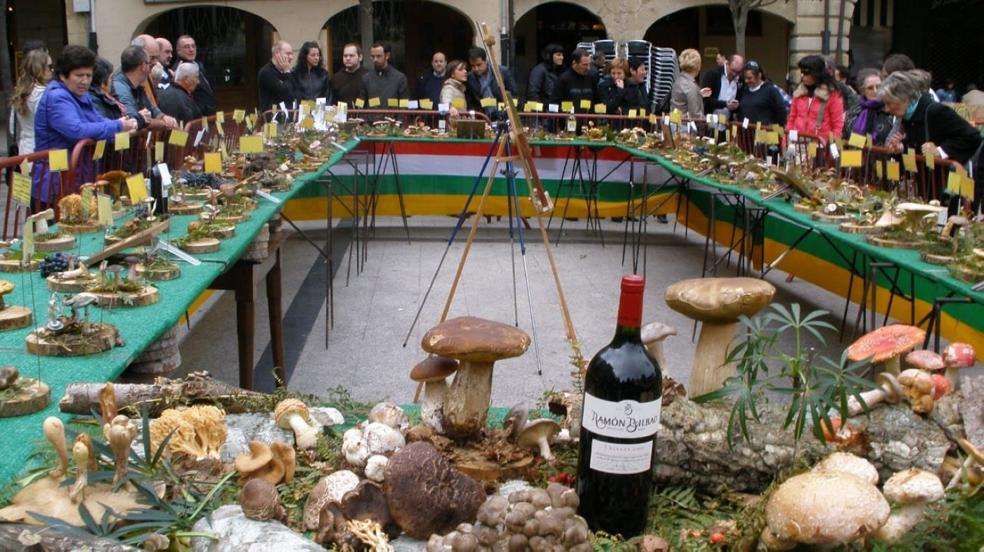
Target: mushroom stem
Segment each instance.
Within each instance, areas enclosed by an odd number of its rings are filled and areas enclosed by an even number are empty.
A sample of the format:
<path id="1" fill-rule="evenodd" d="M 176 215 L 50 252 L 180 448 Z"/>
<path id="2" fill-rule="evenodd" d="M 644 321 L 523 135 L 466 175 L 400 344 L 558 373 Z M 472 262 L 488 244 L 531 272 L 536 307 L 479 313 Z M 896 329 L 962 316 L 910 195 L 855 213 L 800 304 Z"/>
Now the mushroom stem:
<path id="1" fill-rule="evenodd" d="M 442 410 L 448 391 L 447 381 L 441 380 L 424 383 L 424 398 L 421 407 L 421 419 L 424 424 L 432 428 L 438 433 L 444 433 L 443 415 Z"/>
<path id="2" fill-rule="evenodd" d="M 488 408 L 490 403 L 493 368 L 493 362 L 462 361 L 450 387 L 443 408 L 445 429 L 448 435 L 457 438 L 463 438 L 475 435 L 485 426 Z"/>
<path id="3" fill-rule="evenodd" d="M 958 389 L 958 384 L 959 368 L 955 367 L 951 367 L 947 366 L 945 373 L 945 378 L 950 382 L 951 389 L 955 390 Z"/>
<path id="4" fill-rule="evenodd" d="M 550 449 L 549 444 L 549 438 L 545 435 L 536 440 L 539 447 L 540 454 L 543 458 L 549 462 L 554 460 L 554 457 Z"/>
<path id="5" fill-rule="evenodd" d="M 869 408 L 884 401 L 894 405 L 900 400 L 901 388 L 895 377 L 887 373 L 883 373 L 878 376 L 880 387 L 875 389 L 860 393 L 861 397 Z M 853 396 L 848 398 L 848 410 L 849 416 L 855 416 L 860 414 L 864 411 L 864 407 Z"/>
<path id="6" fill-rule="evenodd" d="M 59 459 L 59 463 L 58 467 L 53 469 L 49 472 L 49 476 L 55 478 L 60 478 L 65 476 L 68 471 L 68 457 L 63 422 L 57 417 L 52 416 L 45 419 L 43 426 L 43 431 L 45 436 L 51 443 L 58 455 Z"/>
<path id="7" fill-rule="evenodd" d="M 73 455 L 73 459 L 76 465 L 77 472 L 75 484 L 73 485 L 68 494 L 71 501 L 75 503 L 84 501 L 84 492 L 87 481 L 87 465 L 89 461 L 89 448 L 81 441 L 76 441 L 72 448 Z"/>
<path id="8" fill-rule="evenodd" d="M 132 424 L 126 416 L 121 415 L 115 417 L 106 429 L 107 438 L 114 455 L 115 471 L 113 482 L 114 485 L 126 477 L 128 464 L 128 456 L 131 445 L 136 435 L 136 426 Z"/>
<path id="9" fill-rule="evenodd" d="M 653 358 L 657 363 L 661 370 L 665 371 L 667 366 L 663 349 L 662 338 L 645 344 L 645 347 Z"/>
<path id="10" fill-rule="evenodd" d="M 295 435 L 295 440 L 298 448 L 303 449 L 312 449 L 316 446 L 317 430 L 306 422 L 299 414 L 291 414 L 288 419 L 289 424 Z"/>
<path id="11" fill-rule="evenodd" d="M 897 377 L 900 373 L 900 355 L 895 355 L 885 361 L 882 365 L 883 371 L 891 374 Z"/>
<path id="12" fill-rule="evenodd" d="M 737 333 L 737 323 L 728 323 L 722 324 L 710 322 L 703 322 L 695 352 L 693 368 L 690 377 L 688 388 L 690 396 L 699 396 L 720 389 L 727 378 L 736 375 L 735 365 L 725 363 L 728 348 Z"/>

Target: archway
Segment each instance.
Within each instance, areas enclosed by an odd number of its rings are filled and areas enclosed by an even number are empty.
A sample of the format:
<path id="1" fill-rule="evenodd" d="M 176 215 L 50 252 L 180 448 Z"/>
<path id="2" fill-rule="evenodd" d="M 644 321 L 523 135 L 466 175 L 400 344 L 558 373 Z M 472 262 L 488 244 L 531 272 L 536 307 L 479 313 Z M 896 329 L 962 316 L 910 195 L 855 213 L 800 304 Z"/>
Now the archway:
<path id="1" fill-rule="evenodd" d="M 673 48 L 678 53 L 687 48 L 695 48 L 703 54 L 703 70 L 713 68 L 717 51 L 727 55 L 733 53 L 735 48 L 735 35 L 729 7 L 720 5 L 709 5 L 689 8 L 671 13 L 655 21 L 645 33 L 645 39 L 657 46 Z M 749 15 L 746 33 L 746 57 L 758 61 L 771 79 L 781 85 L 785 85 L 785 74 L 787 69 L 789 36 L 792 28 L 791 23 L 779 16 L 765 11 L 753 10 Z"/>
<path id="2" fill-rule="evenodd" d="M 392 46 L 391 63 L 406 74 L 412 88 L 417 77 L 430 68 L 431 57 L 435 51 L 444 51 L 448 60 L 465 58 L 469 47 L 474 44 L 473 22 L 461 12 L 449 6 L 427 0 L 381 0 L 373 2 L 373 35 L 375 40 L 388 42 Z M 359 44 L 361 39 L 358 29 L 358 7 L 354 6 L 344 10 L 331 17 L 324 26 L 328 35 L 328 55 L 332 72 L 341 66 L 342 51 L 344 44 L 351 42 Z M 368 53 L 364 53 L 366 68 L 371 66 Z"/>
<path id="3" fill-rule="evenodd" d="M 515 60 L 513 72 L 521 86 L 524 90 L 529 72 L 541 59 L 541 54 L 545 46 L 551 43 L 556 43 L 562 46 L 567 56 L 579 42 L 589 42 L 607 38 L 607 30 L 601 19 L 594 13 L 576 4 L 556 1 L 538 5 L 525 13 L 517 19 L 513 30 L 515 38 Z"/>
<path id="4" fill-rule="evenodd" d="M 270 49 L 276 30 L 268 21 L 249 12 L 230 7 L 210 6 L 188 6 L 165 11 L 150 19 L 142 29 L 137 29 L 136 33 L 144 32 L 153 36 L 166 37 L 174 43 L 179 35 L 187 34 L 195 38 L 197 49 L 196 59 L 203 63 L 209 80 L 215 90 L 219 108 L 225 110 L 243 108 L 251 110 L 256 106 L 257 72 L 270 58 Z"/>

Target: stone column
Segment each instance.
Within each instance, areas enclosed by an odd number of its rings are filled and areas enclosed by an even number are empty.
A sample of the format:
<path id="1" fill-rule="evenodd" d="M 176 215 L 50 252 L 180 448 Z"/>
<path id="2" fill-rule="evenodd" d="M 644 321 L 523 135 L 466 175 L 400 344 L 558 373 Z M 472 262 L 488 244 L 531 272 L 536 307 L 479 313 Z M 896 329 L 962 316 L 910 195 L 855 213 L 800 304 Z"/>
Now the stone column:
<path id="1" fill-rule="evenodd" d="M 825 3 L 828 4 L 827 28 L 830 34 L 829 54 L 836 57 L 839 25 L 841 31 L 840 40 L 842 56 L 838 63 L 847 64 L 847 51 L 850 47 L 849 40 L 850 29 L 854 11 L 857 0 L 796 0 L 796 23 L 790 37 L 789 60 L 790 78 L 792 82 L 799 82 L 799 73 L 797 69 L 797 61 L 806 55 L 822 54 Z M 840 15 L 843 2 L 843 19 L 841 23 Z"/>

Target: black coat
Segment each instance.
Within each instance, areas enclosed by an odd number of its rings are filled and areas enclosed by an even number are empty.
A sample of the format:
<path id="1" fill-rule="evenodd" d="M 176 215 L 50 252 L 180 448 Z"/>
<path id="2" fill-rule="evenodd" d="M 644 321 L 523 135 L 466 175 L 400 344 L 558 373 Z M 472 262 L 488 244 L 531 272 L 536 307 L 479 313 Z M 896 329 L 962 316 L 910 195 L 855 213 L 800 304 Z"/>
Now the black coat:
<path id="1" fill-rule="evenodd" d="M 565 68 L 561 65 L 554 65 L 551 59 L 546 62 L 538 63 L 530 72 L 528 80 L 527 92 L 526 97 L 527 101 L 545 102 L 549 101 L 553 90 L 560 75 Z"/>
<path id="2" fill-rule="evenodd" d="M 217 110 L 217 102 L 213 88 L 207 77 L 206 71 L 203 64 L 198 61 L 194 61 L 199 70 L 199 84 L 192 97 L 204 116 L 210 116 L 215 114 Z M 181 63 L 188 62 L 176 57 L 174 63 L 174 69 Z"/>
<path id="3" fill-rule="evenodd" d="M 725 66 L 717 66 L 715 69 L 705 72 L 700 83 L 701 88 L 711 88 L 711 95 L 703 99 L 704 105 L 704 112 L 708 114 L 712 113 L 716 110 L 728 108 L 726 103 L 718 99 L 721 89 L 721 80 L 725 72 Z M 738 88 L 736 96 L 741 93 L 744 84 L 741 76 L 736 77 Z"/>
<path id="4" fill-rule="evenodd" d="M 625 79 L 623 88 L 616 87 L 614 80 L 610 77 L 605 77 L 598 83 L 598 95 L 600 102 L 606 104 L 606 110 L 608 114 L 618 114 L 627 115 L 630 109 L 637 109 L 645 106 L 646 102 L 641 89 L 637 84 L 630 79 Z"/>
<path id="5" fill-rule="evenodd" d="M 912 148 L 918 152 L 924 143 L 931 142 L 942 148 L 950 158 L 964 165 L 972 157 L 981 145 L 982 135 L 962 117 L 946 105 L 934 101 L 930 95 L 926 94 L 921 97 L 911 118 L 902 122 L 902 127 L 905 133 L 904 144 L 907 148 Z"/>
<path id="6" fill-rule="evenodd" d="M 295 99 L 291 73 L 283 73 L 274 66 L 272 62 L 269 62 L 258 71 L 258 90 L 259 110 L 263 112 L 271 109 L 271 106 L 277 105 L 282 101 L 289 109 Z"/>
<path id="7" fill-rule="evenodd" d="M 784 125 L 787 119 L 787 112 L 783 98 L 777 87 L 772 82 L 766 81 L 754 93 L 746 87 L 740 88 L 738 92 L 739 107 L 736 113 L 737 120 L 741 121 L 747 117 L 750 123 L 761 122 L 766 125 L 780 124 Z"/>
<path id="8" fill-rule="evenodd" d="M 306 68 L 296 69 L 292 72 L 292 82 L 294 97 L 299 100 L 315 100 L 318 98 L 325 98 L 328 105 L 333 104 L 328 72 L 324 68 L 316 67 L 310 70 Z"/>
<path id="9" fill-rule="evenodd" d="M 588 100 L 593 104 L 598 100 L 597 81 L 590 73 L 582 76 L 569 67 L 559 78 L 550 99 L 550 103 L 561 105 L 564 101 L 573 101 L 575 112 L 581 112 L 587 111 L 581 108 L 580 103 L 583 100 Z"/>
<path id="10" fill-rule="evenodd" d="M 469 109 L 481 110 L 481 100 L 483 96 L 478 76 L 473 72 L 469 72 L 466 84 L 466 97 Z M 504 85 L 509 93 L 516 98 L 516 84 L 510 72 L 504 68 L 500 66 L 500 71 Z M 490 74 L 490 88 L 493 96 L 497 102 L 503 102 L 503 96 L 500 90 L 495 76 Z M 487 70 L 491 73 L 491 68 Z"/>
<path id="11" fill-rule="evenodd" d="M 195 102 L 192 95 L 190 95 L 182 88 L 176 84 L 174 84 L 165 89 L 158 92 L 158 104 L 162 112 L 173 117 L 180 122 L 186 123 L 202 117 L 202 112 Z"/>

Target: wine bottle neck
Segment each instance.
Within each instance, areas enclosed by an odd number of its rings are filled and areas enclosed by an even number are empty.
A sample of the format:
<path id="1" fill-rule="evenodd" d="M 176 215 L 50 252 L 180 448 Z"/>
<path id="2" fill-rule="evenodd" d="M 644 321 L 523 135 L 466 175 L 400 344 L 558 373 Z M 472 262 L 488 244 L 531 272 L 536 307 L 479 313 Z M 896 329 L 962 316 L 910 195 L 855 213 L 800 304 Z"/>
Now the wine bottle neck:
<path id="1" fill-rule="evenodd" d="M 643 295 L 641 289 L 636 290 L 623 289 L 620 297 L 617 324 L 619 334 L 634 330 L 638 335 L 641 326 L 642 314 L 642 303 Z"/>

